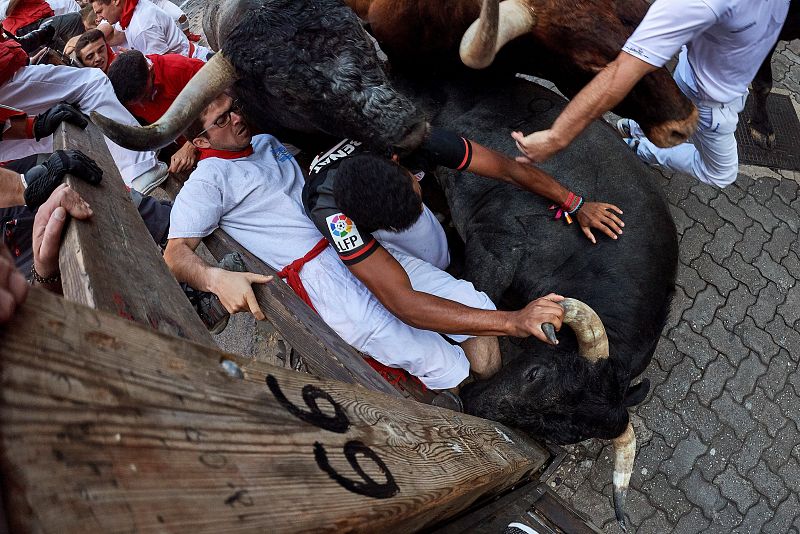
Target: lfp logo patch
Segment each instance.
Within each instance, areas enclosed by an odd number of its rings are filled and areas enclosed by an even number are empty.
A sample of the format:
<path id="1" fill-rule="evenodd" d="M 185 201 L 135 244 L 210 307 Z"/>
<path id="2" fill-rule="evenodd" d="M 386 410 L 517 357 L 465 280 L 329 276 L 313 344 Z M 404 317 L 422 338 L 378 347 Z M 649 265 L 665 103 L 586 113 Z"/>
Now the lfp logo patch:
<path id="1" fill-rule="evenodd" d="M 327 217 L 326 221 L 329 226 L 333 239 L 339 251 L 344 252 L 351 251 L 364 244 L 357 228 L 350 218 L 341 213 Z"/>

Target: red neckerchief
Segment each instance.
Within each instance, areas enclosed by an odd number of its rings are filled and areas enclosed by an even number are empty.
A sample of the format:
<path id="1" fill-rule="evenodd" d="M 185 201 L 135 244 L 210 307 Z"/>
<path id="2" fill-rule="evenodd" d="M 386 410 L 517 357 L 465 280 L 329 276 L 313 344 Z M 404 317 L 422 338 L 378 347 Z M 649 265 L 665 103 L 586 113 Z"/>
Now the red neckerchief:
<path id="1" fill-rule="evenodd" d="M 122 11 L 120 18 L 119 23 L 123 30 L 127 28 L 130 23 L 135 9 L 138 3 L 138 0 L 127 0 L 125 6 Z"/>
<path id="2" fill-rule="evenodd" d="M 247 157 L 253 154 L 254 151 L 252 145 L 248 145 L 245 149 L 238 151 L 219 150 L 211 148 L 198 148 L 199 154 L 198 160 L 202 160 L 207 158 L 214 157 L 230 160 Z"/>
<path id="3" fill-rule="evenodd" d="M 106 72 L 114 60 L 116 58 L 116 54 L 112 50 L 111 46 L 106 43 L 107 59 L 107 61 Z"/>

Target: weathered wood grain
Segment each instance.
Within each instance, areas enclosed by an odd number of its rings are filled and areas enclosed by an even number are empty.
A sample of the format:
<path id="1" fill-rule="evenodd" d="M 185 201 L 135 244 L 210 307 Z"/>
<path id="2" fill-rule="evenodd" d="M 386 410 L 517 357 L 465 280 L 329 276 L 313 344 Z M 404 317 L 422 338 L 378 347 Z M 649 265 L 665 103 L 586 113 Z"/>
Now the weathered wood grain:
<path id="1" fill-rule="evenodd" d="M 55 149 L 77 148 L 94 159 L 103 170 L 103 180 L 97 187 L 68 175 L 65 181 L 90 204 L 95 215 L 87 221 L 72 221 L 69 225 L 62 244 L 60 262 L 64 294 L 68 299 L 142 323 L 161 331 L 213 346 L 213 339 L 200 320 L 164 262 L 159 249 L 151 237 L 132 202 L 99 130 L 92 123 L 83 131 L 64 122 L 55 135 Z"/>
<path id="2" fill-rule="evenodd" d="M 478 499 L 504 490 L 542 466 L 547 453 L 526 437 L 499 424 L 276 367 L 251 363 L 241 379 L 222 371 L 221 360 L 240 361 L 238 357 L 160 333 L 34 289 L 16 319 L 0 329 L 0 470 L 12 532 L 268 532 L 414 531 L 457 513 Z"/>
<path id="3" fill-rule="evenodd" d="M 271 284 L 253 284 L 254 293 L 263 312 L 279 333 L 303 358 L 311 373 L 349 383 L 358 383 L 370 389 L 397 396 L 402 395 L 363 360 L 362 355 L 343 340 L 304 302 L 292 291 L 290 287 L 278 278 L 275 270 L 255 256 L 221 229 L 217 229 L 203 241 L 215 259 L 219 260 L 228 253 L 237 252 L 241 255 L 249 272 L 274 276 L 275 280 Z M 430 402 L 433 397 L 432 393 L 409 384 L 405 391 L 418 400 Z M 180 189 L 178 181 L 171 178 L 163 189 L 174 199 Z"/>

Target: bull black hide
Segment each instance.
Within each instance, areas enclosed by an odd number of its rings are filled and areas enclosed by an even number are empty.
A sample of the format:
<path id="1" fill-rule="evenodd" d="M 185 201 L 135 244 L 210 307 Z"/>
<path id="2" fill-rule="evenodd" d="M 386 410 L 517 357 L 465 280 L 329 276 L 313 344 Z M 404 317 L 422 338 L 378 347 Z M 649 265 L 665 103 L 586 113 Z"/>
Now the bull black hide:
<path id="1" fill-rule="evenodd" d="M 502 339 L 504 367 L 494 378 L 468 386 L 461 390 L 466 408 L 470 413 L 519 427 L 542 439 L 558 443 L 573 443 L 590 437 L 611 438 L 618 436 L 628 423 L 627 407 L 642 401 L 649 386 L 629 387 L 630 381 L 643 372 L 650 361 L 667 316 L 677 271 L 677 233 L 655 172 L 642 163 L 607 124 L 595 122 L 569 148 L 540 166 L 573 191 L 591 200 L 614 203 L 624 211 L 625 232 L 616 242 L 594 231 L 599 243 L 592 245 L 576 225 L 554 220 L 547 200 L 514 187 L 461 172 L 442 170 L 437 174 L 447 196 L 455 226 L 467 245 L 464 276 L 504 307 L 517 310 L 535 298 L 554 292 L 584 301 L 600 315 L 609 336 L 611 358 L 593 365 L 577 355 L 575 338 L 567 327 L 561 330 L 557 349 L 533 339 Z M 434 123 L 510 155 L 518 153 L 509 132 L 516 129 L 527 133 L 549 127 L 565 105 L 565 100 L 551 91 L 520 79 L 497 86 L 488 77 L 481 84 L 461 85 L 459 79 L 406 87 L 428 111 Z"/>

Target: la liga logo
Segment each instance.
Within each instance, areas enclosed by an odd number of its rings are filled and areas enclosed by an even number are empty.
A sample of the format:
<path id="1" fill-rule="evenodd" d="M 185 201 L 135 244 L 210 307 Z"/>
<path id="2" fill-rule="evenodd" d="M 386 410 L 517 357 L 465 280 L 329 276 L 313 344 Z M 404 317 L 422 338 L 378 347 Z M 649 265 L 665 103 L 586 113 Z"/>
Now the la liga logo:
<path id="1" fill-rule="evenodd" d="M 330 229 L 332 234 L 337 237 L 345 237 L 352 231 L 353 221 L 343 214 L 337 214 L 329 222 Z"/>

